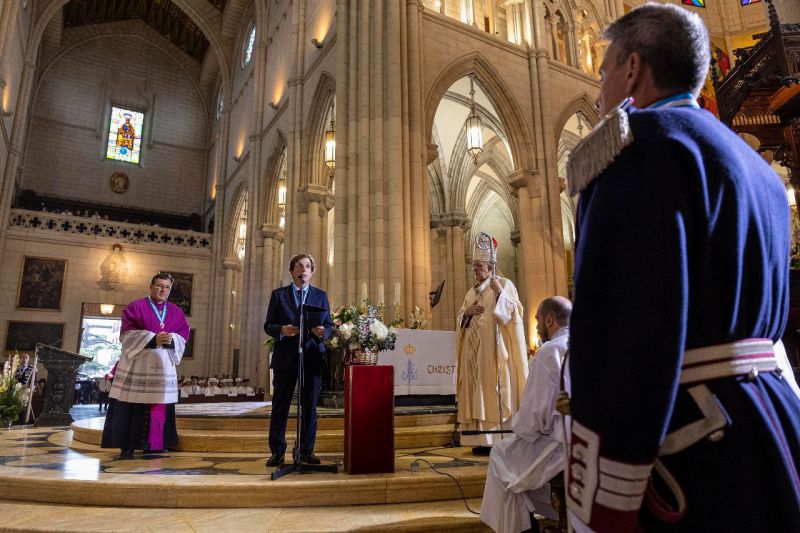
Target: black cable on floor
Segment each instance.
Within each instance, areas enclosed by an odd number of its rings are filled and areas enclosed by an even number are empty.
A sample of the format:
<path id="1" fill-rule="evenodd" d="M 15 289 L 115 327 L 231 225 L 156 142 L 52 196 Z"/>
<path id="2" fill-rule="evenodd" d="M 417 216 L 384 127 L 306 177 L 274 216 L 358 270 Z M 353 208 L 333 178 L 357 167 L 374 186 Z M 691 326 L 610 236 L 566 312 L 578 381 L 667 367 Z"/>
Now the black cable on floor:
<path id="1" fill-rule="evenodd" d="M 395 455 L 395 458 L 405 457 L 410 456 L 414 456 L 418 454 L 428 453 L 428 452 L 445 449 L 448 449 L 448 446 L 441 446 L 433 448 L 404 454 Z"/>
<path id="2" fill-rule="evenodd" d="M 481 512 L 476 512 L 470 508 L 463 490 L 460 483 L 455 477 L 448 473 L 437 470 L 435 466 L 428 461 L 424 459 L 420 458 L 414 461 L 414 463 L 423 462 L 427 463 L 433 471 L 439 474 L 444 475 L 452 479 L 456 484 L 459 489 L 463 501 L 467 510 L 471 513 L 479 516 Z"/>

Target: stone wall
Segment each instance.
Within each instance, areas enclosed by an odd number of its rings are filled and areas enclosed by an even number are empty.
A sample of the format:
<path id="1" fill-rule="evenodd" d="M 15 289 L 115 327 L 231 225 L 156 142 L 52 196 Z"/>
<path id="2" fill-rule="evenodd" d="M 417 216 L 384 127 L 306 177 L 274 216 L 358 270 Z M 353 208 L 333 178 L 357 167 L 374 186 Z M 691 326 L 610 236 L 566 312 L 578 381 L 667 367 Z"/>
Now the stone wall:
<path id="1" fill-rule="evenodd" d="M 182 361 L 177 374 L 203 374 L 209 354 L 207 341 L 208 330 L 215 318 L 209 314 L 210 251 L 181 249 L 167 245 L 145 245 L 123 244 L 123 251 L 127 264 L 127 275 L 118 290 L 109 290 L 101 284 L 101 265 L 117 241 L 110 239 L 11 228 L 3 250 L 4 266 L 0 271 L 0 346 L 5 347 L 9 321 L 55 322 L 64 324 L 63 349 L 77 351 L 82 303 L 101 303 L 123 305 L 147 295 L 151 277 L 159 270 L 193 274 L 192 313 L 188 319 L 196 334 L 194 359 Z M 65 259 L 67 263 L 61 308 L 59 311 L 16 309 L 23 261 L 25 256 Z"/>
<path id="2" fill-rule="evenodd" d="M 29 137 L 26 144 L 22 188 L 32 189 L 39 193 L 102 203 L 111 203 L 181 213 L 199 213 L 203 210 L 209 129 L 208 110 L 196 82 L 199 64 L 190 71 L 185 62 L 173 58 L 173 46 L 140 20 L 113 24 L 115 32 L 102 31 L 102 25 L 65 30 L 62 48 L 51 63 L 42 68 L 32 107 Z M 145 112 L 141 159 L 138 165 L 105 158 L 111 104 Z M 129 190 L 123 194 L 114 193 L 109 186 L 109 176 L 116 171 L 126 172 L 130 179 Z"/>

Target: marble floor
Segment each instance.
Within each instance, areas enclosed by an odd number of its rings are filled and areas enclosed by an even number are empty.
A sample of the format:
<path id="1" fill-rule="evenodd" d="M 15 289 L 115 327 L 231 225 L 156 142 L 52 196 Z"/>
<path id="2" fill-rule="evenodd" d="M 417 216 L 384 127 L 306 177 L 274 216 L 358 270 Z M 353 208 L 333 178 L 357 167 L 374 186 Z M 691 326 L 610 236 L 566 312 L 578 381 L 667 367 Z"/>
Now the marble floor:
<path id="1" fill-rule="evenodd" d="M 341 452 L 318 453 L 323 462 L 340 466 L 339 474 L 293 474 L 271 482 L 264 453 L 169 452 L 156 454 L 137 453 L 133 460 L 120 460 L 117 451 L 73 440 L 73 431 L 66 427 L 17 429 L 0 431 L 0 529 L 4 531 L 368 531 L 406 532 L 449 531 L 488 531 L 470 509 L 478 511 L 489 458 L 473 456 L 469 448 L 419 447 L 395 451 L 395 474 L 348 475 L 342 472 Z M 223 417 L 264 416 L 264 405 L 223 405 L 191 404 L 179 416 Z M 97 415 L 97 406 L 81 406 L 72 416 L 86 419 Z M 418 414 L 432 412 L 429 406 Z"/>

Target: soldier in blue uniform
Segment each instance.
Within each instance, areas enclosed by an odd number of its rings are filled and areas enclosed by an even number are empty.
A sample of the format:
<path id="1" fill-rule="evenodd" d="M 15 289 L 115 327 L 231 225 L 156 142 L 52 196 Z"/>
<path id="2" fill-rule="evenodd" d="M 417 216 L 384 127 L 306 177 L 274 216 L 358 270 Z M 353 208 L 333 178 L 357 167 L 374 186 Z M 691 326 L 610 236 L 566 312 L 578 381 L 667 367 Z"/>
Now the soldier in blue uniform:
<path id="1" fill-rule="evenodd" d="M 570 358 L 572 423 L 566 496 L 570 519 L 576 531 L 635 531 L 800 531 L 800 402 L 776 360 L 788 309 L 789 211 L 784 185 L 767 164 L 738 136 L 694 103 L 709 66 L 709 39 L 700 17 L 671 4 L 647 4 L 626 14 L 605 31 L 610 43 L 601 70 L 603 80 L 598 105 L 605 118 L 574 151 L 568 167 L 571 194 L 579 193 L 574 308 L 571 319 Z"/>

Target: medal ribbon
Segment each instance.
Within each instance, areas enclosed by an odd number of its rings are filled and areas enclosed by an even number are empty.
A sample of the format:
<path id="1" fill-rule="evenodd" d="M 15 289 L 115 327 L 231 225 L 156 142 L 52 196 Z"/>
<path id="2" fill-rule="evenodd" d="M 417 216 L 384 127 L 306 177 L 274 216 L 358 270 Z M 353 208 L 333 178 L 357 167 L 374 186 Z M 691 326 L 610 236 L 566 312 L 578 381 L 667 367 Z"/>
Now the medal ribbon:
<path id="1" fill-rule="evenodd" d="M 148 298 L 148 302 L 151 307 L 159 320 L 160 326 L 163 330 L 165 326 L 165 320 L 167 313 L 168 306 L 165 304 L 162 312 L 159 312 L 152 300 Z"/>

